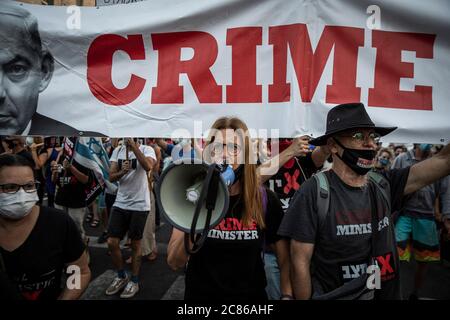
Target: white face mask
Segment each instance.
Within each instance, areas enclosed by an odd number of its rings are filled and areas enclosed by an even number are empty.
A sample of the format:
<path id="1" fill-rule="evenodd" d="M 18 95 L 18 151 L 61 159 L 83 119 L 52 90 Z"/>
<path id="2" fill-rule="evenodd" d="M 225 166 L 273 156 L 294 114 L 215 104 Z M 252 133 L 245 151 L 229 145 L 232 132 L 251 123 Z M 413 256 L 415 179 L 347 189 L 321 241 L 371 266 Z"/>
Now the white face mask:
<path id="1" fill-rule="evenodd" d="M 6 218 L 14 220 L 19 220 L 23 218 L 28 215 L 31 211 L 33 207 L 39 199 L 36 191 L 29 193 L 25 192 L 22 188 L 19 191 L 13 194 L 4 193 L 0 193 L 0 216 Z"/>

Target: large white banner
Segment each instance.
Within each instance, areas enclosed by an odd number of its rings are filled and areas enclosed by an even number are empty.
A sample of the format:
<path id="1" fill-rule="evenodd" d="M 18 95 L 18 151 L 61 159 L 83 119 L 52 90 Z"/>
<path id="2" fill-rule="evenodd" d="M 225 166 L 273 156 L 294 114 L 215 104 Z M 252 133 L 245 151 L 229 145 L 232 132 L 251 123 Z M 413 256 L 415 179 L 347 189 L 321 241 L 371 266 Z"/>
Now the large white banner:
<path id="1" fill-rule="evenodd" d="M 387 141 L 445 143 L 450 139 L 450 3 L 446 0 L 404 0 L 371 2 L 356 0 L 154 0 L 106 7 L 53 7 L 0 2 L 0 63 L 3 67 L 0 107 L 0 134 L 73 134 L 118 136 L 149 136 L 170 137 L 176 129 L 179 134 L 200 136 L 219 116 L 238 116 L 261 135 L 278 129 L 280 136 L 289 137 L 305 134 L 315 137 L 324 133 L 326 116 L 329 109 L 339 103 L 362 101 L 375 124 L 382 126 L 399 126 L 397 130 L 386 137 Z"/>

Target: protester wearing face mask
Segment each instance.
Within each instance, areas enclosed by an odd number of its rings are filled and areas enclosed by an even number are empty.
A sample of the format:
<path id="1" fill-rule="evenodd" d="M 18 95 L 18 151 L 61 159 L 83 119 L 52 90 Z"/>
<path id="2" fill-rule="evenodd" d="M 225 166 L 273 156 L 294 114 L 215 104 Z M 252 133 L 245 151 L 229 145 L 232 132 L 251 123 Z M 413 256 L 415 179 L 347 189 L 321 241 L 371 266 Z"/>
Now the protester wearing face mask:
<path id="1" fill-rule="evenodd" d="M 382 173 L 390 169 L 391 163 L 393 159 L 393 154 L 391 150 L 387 148 L 381 148 L 378 153 L 377 157 L 377 161 L 373 169 L 373 171 L 380 173 Z"/>
<path id="2" fill-rule="evenodd" d="M 229 169 L 222 174 L 225 181 L 229 181 L 229 208 L 224 218 L 217 226 L 210 230 L 203 245 L 196 253 L 190 255 L 185 251 L 184 239 L 185 233 L 174 227 L 168 246 L 168 265 L 175 270 L 187 266 L 185 284 L 185 300 L 218 301 L 243 300 L 267 300 L 266 281 L 262 252 L 265 243 L 273 244 L 279 262 L 282 275 L 281 292 L 284 297 L 292 297 L 292 291 L 289 279 L 289 254 L 288 243 L 276 234 L 282 215 L 282 208 L 275 194 L 271 191 L 263 188 L 257 173 L 256 163 L 251 161 L 254 155 L 247 127 L 240 119 L 224 117 L 216 120 L 212 126 L 204 151 L 204 158 L 209 163 L 228 164 Z"/>
<path id="3" fill-rule="evenodd" d="M 73 221 L 64 212 L 51 208 L 43 207 L 36 205 L 38 198 L 33 165 L 24 158 L 16 155 L 0 154 L 0 298 L 10 299 L 14 297 L 29 300 L 78 299 L 87 287 L 90 278 L 90 274 L 83 242 Z M 72 264 L 80 269 L 80 289 L 70 289 L 65 286 L 61 289 L 61 279 L 64 267 Z M 5 288 L 9 288 L 13 292 L 5 293 Z"/>
<path id="4" fill-rule="evenodd" d="M 391 170 L 381 174 L 369 173 L 374 163 L 376 144 L 381 136 L 389 134 L 395 127 L 379 127 L 372 122 L 362 103 L 349 103 L 335 106 L 327 114 L 326 134 L 309 142 L 314 145 L 327 145 L 332 153 L 333 163 L 331 170 L 321 173 L 319 177 L 310 179 L 297 191 L 284 217 L 278 233 L 291 239 L 292 283 L 296 299 L 401 299 L 398 255 L 391 212 L 401 209 L 403 196 L 412 193 L 450 173 L 450 145 L 446 146 L 437 156 L 423 161 L 405 169 Z M 371 265 L 381 266 L 380 279 L 381 290 L 371 290 L 367 286 L 367 275 L 365 271 Z M 327 207 L 321 199 L 328 199 Z"/>
<path id="5" fill-rule="evenodd" d="M 47 157 L 45 149 L 40 145 L 34 143 L 34 138 L 32 137 L 11 136 L 7 136 L 4 140 L 11 152 L 11 153 L 19 155 L 26 158 L 28 160 L 33 164 L 35 171 L 36 180 L 40 182 L 38 189 L 38 196 L 39 198 L 38 203 L 41 204 L 44 196 L 44 191 L 45 185 L 43 185 L 43 176 L 40 165 L 42 161 L 45 162 Z"/>
<path id="6" fill-rule="evenodd" d="M 190 159 L 201 158 L 201 151 L 194 141 L 195 139 L 182 138 L 178 139 L 172 139 L 175 144 L 169 143 L 160 138 L 156 138 L 156 142 L 161 149 L 169 156 L 172 158 L 172 161 L 176 161 L 176 160 L 185 158 Z"/>
<path id="7" fill-rule="evenodd" d="M 410 261 L 411 255 L 413 254 L 417 264 L 413 290 L 409 297 L 412 300 L 418 299 L 419 294 L 425 280 L 425 274 L 430 262 L 436 262 L 440 260 L 440 255 L 439 236 L 435 220 L 435 211 L 439 211 L 436 202 L 438 198 L 442 200 L 446 198 L 445 192 L 447 188 L 447 179 L 441 179 L 422 188 L 409 196 L 406 200 L 404 206 L 400 212 L 395 228 L 400 260 L 406 261 Z M 405 168 L 422 162 L 431 157 L 431 152 L 432 144 L 414 144 L 414 149 L 402 154 L 394 160 L 392 168 Z M 426 170 L 421 173 L 427 175 Z"/>

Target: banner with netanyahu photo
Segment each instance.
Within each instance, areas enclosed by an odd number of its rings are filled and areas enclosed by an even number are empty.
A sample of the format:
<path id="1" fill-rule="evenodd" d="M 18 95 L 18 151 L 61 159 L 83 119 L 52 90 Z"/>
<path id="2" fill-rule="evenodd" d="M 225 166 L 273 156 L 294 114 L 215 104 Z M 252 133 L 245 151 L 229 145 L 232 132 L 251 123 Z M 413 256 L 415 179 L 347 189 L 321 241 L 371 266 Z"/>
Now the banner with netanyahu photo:
<path id="1" fill-rule="evenodd" d="M 327 112 L 335 105 L 347 102 L 362 102 L 377 126 L 396 126 L 400 128 L 384 138 L 389 141 L 436 143 L 448 143 L 450 136 L 450 2 L 446 0 L 419 1 L 409 0 L 367 2 L 358 0 L 155 0 L 97 7 L 64 7 L 32 5 L 9 1 L 0 1 L 0 62 L 2 69 L 0 88 L 0 134 L 169 137 L 175 132 L 180 136 L 201 136 L 218 117 L 237 116 L 258 133 L 276 131 L 280 137 L 292 137 L 305 134 L 315 137 L 324 133 Z"/>

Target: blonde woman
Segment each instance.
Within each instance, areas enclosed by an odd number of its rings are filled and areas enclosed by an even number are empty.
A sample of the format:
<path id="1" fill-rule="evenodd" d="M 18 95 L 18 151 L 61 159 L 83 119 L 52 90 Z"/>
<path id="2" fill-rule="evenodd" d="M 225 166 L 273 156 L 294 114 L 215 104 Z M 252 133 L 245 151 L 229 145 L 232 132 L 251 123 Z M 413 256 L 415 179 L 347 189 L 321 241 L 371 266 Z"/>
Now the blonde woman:
<path id="1" fill-rule="evenodd" d="M 266 283 L 263 260 L 263 250 L 265 246 L 273 244 L 278 257 L 282 274 L 281 286 L 283 295 L 290 296 L 292 292 L 289 280 L 289 272 L 288 245 L 286 241 L 277 236 L 277 230 L 282 218 L 283 213 L 279 202 L 275 194 L 261 186 L 247 126 L 240 119 L 224 117 L 216 120 L 211 129 L 203 154 L 205 158 L 217 162 L 225 162 L 231 165 L 235 173 L 236 180 L 229 188 L 230 199 L 228 211 L 222 221 L 213 229 L 209 231 L 207 239 L 198 252 L 190 256 L 186 253 L 184 243 L 184 232 L 174 228 L 168 246 L 168 265 L 175 270 L 186 267 L 186 277 L 185 300 L 266 300 L 267 296 L 265 291 Z"/>

